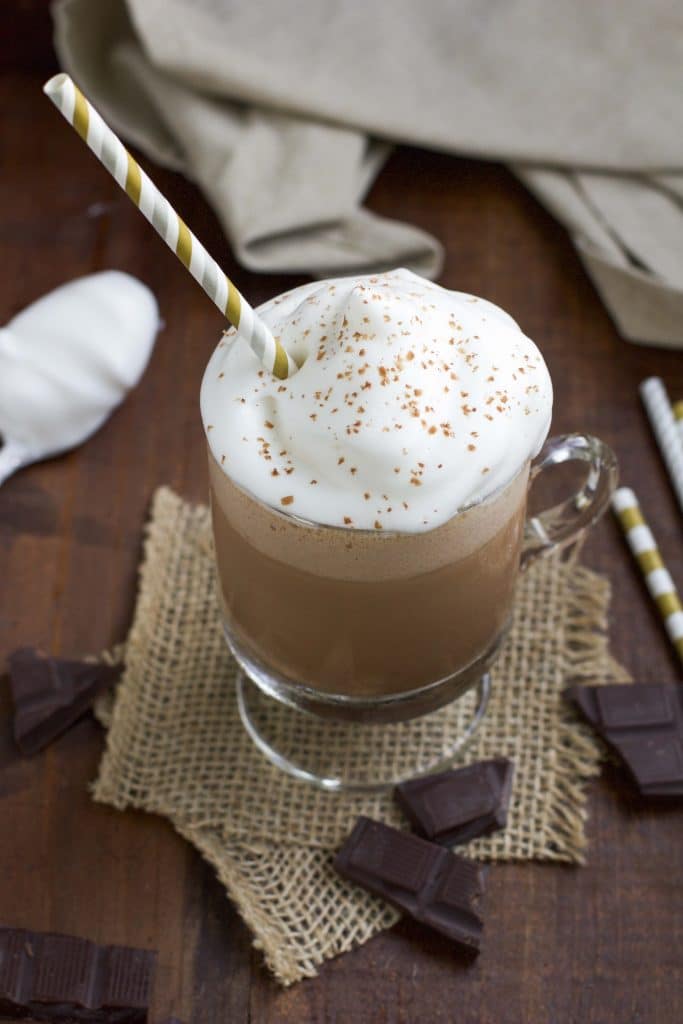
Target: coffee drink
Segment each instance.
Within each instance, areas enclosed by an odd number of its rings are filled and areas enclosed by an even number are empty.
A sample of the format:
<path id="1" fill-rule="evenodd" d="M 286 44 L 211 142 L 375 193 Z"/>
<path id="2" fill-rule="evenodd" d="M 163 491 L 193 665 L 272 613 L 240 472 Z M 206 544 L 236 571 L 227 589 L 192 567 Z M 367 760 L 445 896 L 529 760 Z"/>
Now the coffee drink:
<path id="1" fill-rule="evenodd" d="M 225 620 L 228 633 L 246 661 L 257 666 L 267 662 L 282 676 L 320 690 L 364 698 L 406 692 L 450 676 L 489 653 L 508 620 L 523 530 L 528 472 L 526 466 L 500 494 L 428 532 L 392 533 L 348 530 L 304 524 L 257 502 L 228 479 L 211 455 L 210 466 L 213 522 Z"/>
<path id="2" fill-rule="evenodd" d="M 297 375 L 280 382 L 263 370 L 246 344 L 234 334 L 224 337 L 210 361 L 202 386 L 202 411 L 208 442 L 214 534 L 226 633 L 239 659 L 253 672 L 324 693 L 367 699 L 405 694 L 460 673 L 475 673 L 497 647 L 509 618 L 522 540 L 530 462 L 547 436 L 553 395 L 547 370 L 537 349 L 507 314 L 482 299 L 447 291 L 402 270 L 372 277 L 321 282 L 303 286 L 264 305 L 258 312 L 300 365 Z"/>

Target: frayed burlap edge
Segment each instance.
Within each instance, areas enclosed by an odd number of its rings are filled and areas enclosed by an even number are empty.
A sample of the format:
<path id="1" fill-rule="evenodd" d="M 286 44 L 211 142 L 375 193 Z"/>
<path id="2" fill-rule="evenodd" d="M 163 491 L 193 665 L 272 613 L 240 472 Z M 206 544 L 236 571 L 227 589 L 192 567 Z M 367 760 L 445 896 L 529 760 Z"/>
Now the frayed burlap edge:
<path id="1" fill-rule="evenodd" d="M 332 869 L 332 854 L 319 849 L 280 844 L 276 847 L 255 843 L 227 842 L 212 830 L 189 828 L 173 823 L 178 833 L 194 845 L 212 866 L 253 937 L 253 947 L 262 953 L 266 965 L 280 984 L 286 987 L 304 978 L 316 976 L 321 965 L 327 960 L 357 948 L 399 920 L 400 914 L 387 904 L 342 881 Z M 290 897 L 291 890 L 297 891 L 301 882 L 311 899 L 305 902 Z"/>
<path id="2" fill-rule="evenodd" d="M 600 774 L 600 763 L 606 750 L 592 729 L 580 720 L 570 706 L 563 704 L 559 729 L 557 755 L 561 764 L 554 776 L 553 785 L 549 794 L 555 820 L 547 838 L 548 859 L 567 860 L 565 856 L 553 857 L 553 836 L 561 835 L 570 858 L 580 864 L 585 864 L 587 805 L 586 782 Z M 567 641 L 563 653 L 563 674 L 566 682 L 587 680 L 596 683 L 632 682 L 631 675 L 608 652 L 607 615 L 611 598 L 610 582 L 576 562 L 577 553 L 572 557 L 573 571 L 568 590 L 567 623 Z"/>

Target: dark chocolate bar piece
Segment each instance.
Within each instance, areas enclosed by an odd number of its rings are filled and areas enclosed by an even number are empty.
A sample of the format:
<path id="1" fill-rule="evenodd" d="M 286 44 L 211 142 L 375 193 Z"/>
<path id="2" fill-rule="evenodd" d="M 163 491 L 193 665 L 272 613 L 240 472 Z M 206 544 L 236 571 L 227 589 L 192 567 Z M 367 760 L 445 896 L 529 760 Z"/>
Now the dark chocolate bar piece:
<path id="1" fill-rule="evenodd" d="M 361 816 L 335 859 L 334 867 L 340 875 L 382 898 L 410 916 L 442 933 L 471 952 L 477 952 L 480 946 L 483 924 L 476 910 L 483 891 L 483 874 L 480 866 L 419 837 Z"/>
<path id="2" fill-rule="evenodd" d="M 18 929 L 0 928 L 0 1018 L 19 1019 L 29 1017 L 35 1020 L 98 1022 L 102 1024 L 146 1024 L 156 957 L 156 952 L 119 946 L 99 946 L 89 940 L 55 933 L 41 933 Z"/>
<path id="3" fill-rule="evenodd" d="M 111 686 L 120 676 L 123 667 L 53 658 L 27 647 L 16 650 L 8 657 L 9 675 L 15 708 L 14 723 L 15 741 L 23 754 L 33 754 L 44 748 L 72 725 L 87 711 L 98 695 Z"/>
<path id="4" fill-rule="evenodd" d="M 600 686 L 574 686 L 564 691 L 564 696 L 575 704 L 596 730 L 621 757 L 632 775 L 641 793 L 646 796 L 683 797 L 683 687 L 679 684 L 616 684 Z"/>
<path id="5" fill-rule="evenodd" d="M 476 763 L 465 767 L 415 779 L 399 784 L 394 791 L 395 798 L 416 830 L 430 840 L 446 845 L 462 843 L 505 827 L 512 786 L 514 767 L 509 759 L 502 758 Z"/>

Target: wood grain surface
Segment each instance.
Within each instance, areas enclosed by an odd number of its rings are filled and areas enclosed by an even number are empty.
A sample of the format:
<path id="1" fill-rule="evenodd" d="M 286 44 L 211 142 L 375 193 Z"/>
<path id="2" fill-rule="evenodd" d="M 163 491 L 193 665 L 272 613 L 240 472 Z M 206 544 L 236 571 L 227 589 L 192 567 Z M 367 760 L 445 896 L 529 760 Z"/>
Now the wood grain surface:
<path id="1" fill-rule="evenodd" d="M 616 766 L 591 786 L 588 864 L 583 869 L 527 864 L 495 867 L 489 872 L 484 949 L 475 965 L 464 965 L 446 941 L 407 922 L 321 969 L 319 977 L 282 991 L 267 975 L 242 923 L 209 868 L 163 819 L 96 806 L 87 795 L 103 746 L 102 730 L 88 717 L 42 755 L 26 760 L 17 755 L 10 737 L 10 706 L 6 685 L 0 685 L 0 924 L 79 933 L 101 942 L 130 943 L 160 950 L 152 1022 L 172 1014 L 188 1022 L 454 1022 L 458 1024 L 523 1022 L 676 1023 L 683 1019 L 682 809 L 652 809 L 637 798 Z M 6 70 L 1 81 L 0 316 L 2 323 L 29 302 L 69 278 L 106 268 L 124 269 L 145 281 L 158 297 L 165 325 L 142 383 L 99 433 L 80 450 L 17 474 L 0 489 L 0 659 L 23 642 L 67 655 L 97 651 L 123 638 L 132 613 L 143 522 L 153 488 L 165 482 L 190 499 L 205 500 L 207 484 L 197 397 L 202 370 L 223 326 L 217 311 L 39 91 L 43 78 L 53 68 L 45 4 L 5 4 L 0 19 Z M 646 374 L 661 373 L 674 396 L 683 396 L 682 355 L 622 342 L 582 269 L 566 235 L 503 167 L 402 148 L 397 150 L 368 198 L 371 209 L 418 224 L 442 238 L 448 251 L 441 283 L 480 294 L 508 309 L 544 352 L 556 387 L 554 433 L 578 429 L 596 433 L 615 447 L 625 481 L 636 488 L 670 569 L 683 582 L 680 516 L 639 404 L 636 385 Z M 615 587 L 609 631 L 614 652 L 641 681 L 678 680 L 681 675 L 614 523 L 608 518 L 596 528 L 585 550 L 586 563 L 608 575 Z M 158 184 L 253 303 L 300 282 L 298 277 L 252 275 L 235 265 L 215 218 L 196 190 L 179 176 L 149 167 Z"/>

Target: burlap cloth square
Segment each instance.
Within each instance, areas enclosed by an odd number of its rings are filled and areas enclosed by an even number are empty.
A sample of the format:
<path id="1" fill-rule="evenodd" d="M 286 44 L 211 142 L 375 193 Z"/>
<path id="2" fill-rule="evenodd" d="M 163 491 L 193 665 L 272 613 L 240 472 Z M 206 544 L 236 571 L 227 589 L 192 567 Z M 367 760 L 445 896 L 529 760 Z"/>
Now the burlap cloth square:
<path id="1" fill-rule="evenodd" d="M 134 620 L 125 648 L 125 671 L 115 696 L 101 701 L 97 710 L 109 733 L 94 793 L 95 799 L 120 808 L 133 807 L 164 815 L 210 861 L 252 931 L 270 969 L 283 985 L 315 974 L 320 963 L 363 942 L 398 919 L 395 911 L 335 876 L 330 857 L 360 813 L 405 826 L 390 797 L 327 794 L 290 778 L 270 765 L 254 747 L 239 721 L 233 684 L 235 668 L 220 631 L 208 508 L 191 506 L 165 487 L 155 493 L 147 532 Z M 468 844 L 467 855 L 489 860 L 543 860 L 581 862 L 585 844 L 583 783 L 597 772 L 602 747 L 562 704 L 559 693 L 571 677 L 623 682 L 627 674 L 609 655 L 605 633 L 609 588 L 607 581 L 577 563 L 576 552 L 565 561 L 556 555 L 537 562 L 519 581 L 513 628 L 494 670 L 489 712 L 462 760 L 472 761 L 504 754 L 515 761 L 515 782 L 506 831 Z M 444 739 L 443 726 L 423 723 L 399 726 L 375 757 L 397 759 L 402 751 L 437 754 Z M 450 727 L 464 712 L 458 702 L 448 713 Z"/>

